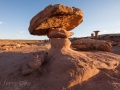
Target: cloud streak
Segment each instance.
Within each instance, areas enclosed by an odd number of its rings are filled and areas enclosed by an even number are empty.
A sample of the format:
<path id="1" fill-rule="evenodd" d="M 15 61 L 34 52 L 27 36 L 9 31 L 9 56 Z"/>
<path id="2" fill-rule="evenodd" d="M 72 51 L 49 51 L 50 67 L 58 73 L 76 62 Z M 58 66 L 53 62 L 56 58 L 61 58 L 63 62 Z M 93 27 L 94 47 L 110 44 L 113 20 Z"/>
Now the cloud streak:
<path id="1" fill-rule="evenodd" d="M 25 32 L 26 31 L 20 31 L 19 33 L 21 34 Z"/>
<path id="2" fill-rule="evenodd" d="M 103 34 L 107 32 L 106 30 L 99 31 L 101 32 L 99 33 Z"/>
<path id="3" fill-rule="evenodd" d="M 0 22 L 0 24 L 3 24 L 3 22 Z"/>
<path id="4" fill-rule="evenodd" d="M 14 35 L 14 37 L 19 37 L 21 35 Z"/>
<path id="5" fill-rule="evenodd" d="M 115 33 L 120 33 L 120 31 L 116 30 L 116 31 L 113 32 Z"/>

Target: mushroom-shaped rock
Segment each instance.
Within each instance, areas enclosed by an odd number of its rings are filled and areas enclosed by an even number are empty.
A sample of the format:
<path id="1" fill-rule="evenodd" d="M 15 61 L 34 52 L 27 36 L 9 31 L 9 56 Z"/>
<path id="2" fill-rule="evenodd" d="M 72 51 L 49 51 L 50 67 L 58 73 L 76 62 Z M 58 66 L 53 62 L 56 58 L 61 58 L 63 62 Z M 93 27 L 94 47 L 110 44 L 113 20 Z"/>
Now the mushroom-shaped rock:
<path id="1" fill-rule="evenodd" d="M 108 60 L 108 63 L 106 63 L 110 65 L 102 65 L 97 61 L 95 59 L 93 60 L 85 55 L 84 53 L 75 51 L 70 48 L 71 43 L 69 39 L 67 38 L 73 35 L 74 34 L 68 31 L 79 25 L 83 20 L 83 14 L 81 10 L 76 8 L 70 8 L 70 7 L 58 4 L 56 5 L 51 5 L 47 7 L 42 11 L 39 13 L 31 20 L 29 30 L 31 34 L 40 35 L 47 35 L 49 39 L 50 37 L 51 46 L 50 50 L 48 52 L 48 57 L 49 59 L 44 71 L 45 77 L 45 82 L 47 82 L 46 87 L 49 87 L 49 90 L 66 90 L 70 88 L 75 85 L 79 84 L 82 82 L 87 80 L 100 72 L 99 68 L 109 69 L 113 69 L 117 67 L 118 63 L 117 61 L 114 61 L 114 64 L 110 64 Z M 99 65 L 97 68 L 96 65 Z M 66 89 L 61 89 L 64 88 Z"/>
<path id="2" fill-rule="evenodd" d="M 77 8 L 73 7 L 69 7 L 61 4 L 54 4 L 56 5 L 51 5 L 47 6 L 44 10 L 40 11 L 37 15 L 34 16 L 30 22 L 29 31 L 31 34 L 36 35 L 46 35 L 48 30 L 48 29 L 56 27 L 57 28 L 62 28 L 68 31 L 73 29 L 80 24 L 83 20 L 83 14 L 81 10 Z"/>

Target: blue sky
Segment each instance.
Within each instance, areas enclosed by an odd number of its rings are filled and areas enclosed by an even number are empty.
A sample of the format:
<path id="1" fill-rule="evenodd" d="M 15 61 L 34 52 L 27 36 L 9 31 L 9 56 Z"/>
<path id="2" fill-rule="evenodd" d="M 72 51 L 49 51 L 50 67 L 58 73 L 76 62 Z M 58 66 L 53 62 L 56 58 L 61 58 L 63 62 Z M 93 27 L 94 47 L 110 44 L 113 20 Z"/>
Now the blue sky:
<path id="1" fill-rule="evenodd" d="M 81 24 L 71 31 L 75 33 L 74 34 L 72 37 L 81 37 L 90 36 L 93 31 L 98 30 L 102 31 L 98 34 L 115 33 L 120 33 L 120 0 L 0 0 L 0 39 L 47 39 L 47 36 L 36 36 L 30 35 L 28 30 L 30 19 L 40 11 L 50 4 L 63 4 L 69 6 L 73 6 L 79 8 L 83 11 L 84 15 L 84 18 L 82 24 Z"/>

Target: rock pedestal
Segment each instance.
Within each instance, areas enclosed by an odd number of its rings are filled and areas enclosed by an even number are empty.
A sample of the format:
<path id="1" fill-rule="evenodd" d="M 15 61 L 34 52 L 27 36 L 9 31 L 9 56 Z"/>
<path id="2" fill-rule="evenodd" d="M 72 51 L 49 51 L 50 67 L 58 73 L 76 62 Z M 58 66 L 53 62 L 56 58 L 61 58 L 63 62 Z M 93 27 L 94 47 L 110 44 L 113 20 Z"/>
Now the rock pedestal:
<path id="1" fill-rule="evenodd" d="M 52 81 L 51 80 L 51 84 L 56 84 L 54 83 L 58 84 L 58 83 L 62 86 L 67 87 L 69 88 L 86 80 L 93 76 L 99 72 L 99 70 L 94 67 L 93 61 L 88 58 L 83 54 L 75 51 L 70 48 L 71 43 L 69 39 L 67 38 L 60 38 L 62 37 L 57 38 L 52 38 L 53 37 L 54 37 L 54 35 L 52 36 L 51 34 L 51 46 L 50 50 L 48 52 L 48 57 L 51 57 L 50 64 L 50 68 L 49 66 L 50 72 L 51 72 L 49 76 L 51 77 L 55 76 L 59 78 L 57 78 Z M 57 31 L 54 30 L 48 33 L 53 33 Z M 65 31 L 66 33 L 66 35 L 70 33 L 71 32 Z M 63 31 L 65 30 L 60 30 L 60 32 Z M 61 83 L 62 81 L 62 85 Z"/>
<path id="2" fill-rule="evenodd" d="M 94 38 L 94 34 L 92 32 L 91 34 L 91 39 L 93 39 Z"/>
<path id="3" fill-rule="evenodd" d="M 94 31 L 95 33 L 95 38 L 98 39 L 98 33 L 101 31 Z"/>

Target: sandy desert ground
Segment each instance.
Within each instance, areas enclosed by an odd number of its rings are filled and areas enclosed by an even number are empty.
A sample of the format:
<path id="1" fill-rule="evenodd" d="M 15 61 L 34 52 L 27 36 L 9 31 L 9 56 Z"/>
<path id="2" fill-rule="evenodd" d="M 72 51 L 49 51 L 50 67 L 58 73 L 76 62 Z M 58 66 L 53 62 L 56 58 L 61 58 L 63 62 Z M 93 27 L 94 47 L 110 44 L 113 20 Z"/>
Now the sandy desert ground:
<path id="1" fill-rule="evenodd" d="M 18 41 L 20 40 L 0 40 L 0 90 L 52 90 L 48 88 L 50 87 L 43 88 L 45 87 L 47 83 L 44 80 L 45 76 L 39 71 L 35 73 L 28 76 L 22 76 L 21 73 L 21 68 L 23 64 L 38 54 L 39 54 L 43 51 L 48 51 L 48 50 L 50 47 L 49 42 L 42 41 L 38 40 L 24 40 Z M 106 73 L 105 72 L 107 71 L 102 72 L 96 76 L 95 76 L 87 81 L 82 83 L 81 85 L 77 85 L 71 90 L 120 90 L 120 67 L 119 67 L 113 71 L 112 70 Z M 100 53 L 104 53 L 104 55 L 118 57 L 119 59 L 120 51 L 120 47 L 114 46 L 111 53 L 110 52 L 94 51 L 81 51 L 87 55 L 93 57 L 99 55 L 99 56 L 103 54 Z M 101 59 L 105 57 L 106 56 L 101 56 Z M 63 90 L 65 89 L 60 89 Z M 97 82 L 94 82 L 95 81 Z M 100 87 L 101 86 L 103 87 Z"/>

